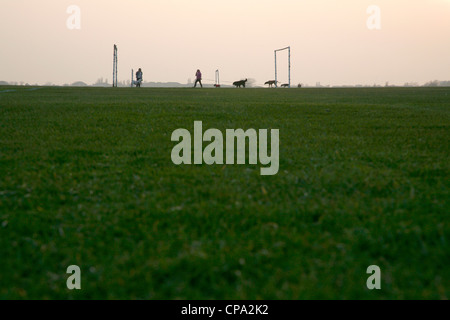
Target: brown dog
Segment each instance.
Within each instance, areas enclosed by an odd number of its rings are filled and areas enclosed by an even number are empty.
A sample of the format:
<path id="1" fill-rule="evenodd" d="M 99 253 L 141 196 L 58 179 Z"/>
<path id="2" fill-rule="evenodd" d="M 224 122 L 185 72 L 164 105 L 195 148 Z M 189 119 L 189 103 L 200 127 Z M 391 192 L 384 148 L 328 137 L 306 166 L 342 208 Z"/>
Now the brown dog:
<path id="1" fill-rule="evenodd" d="M 233 85 L 237 87 L 235 88 L 240 88 L 242 85 L 245 89 L 245 84 L 247 81 L 247 79 L 243 80 L 233 82 Z"/>
<path id="2" fill-rule="evenodd" d="M 274 84 L 275 86 L 278 81 L 272 80 L 270 80 L 266 82 L 265 83 L 266 86 L 268 83 L 269 87 L 273 87 Z"/>

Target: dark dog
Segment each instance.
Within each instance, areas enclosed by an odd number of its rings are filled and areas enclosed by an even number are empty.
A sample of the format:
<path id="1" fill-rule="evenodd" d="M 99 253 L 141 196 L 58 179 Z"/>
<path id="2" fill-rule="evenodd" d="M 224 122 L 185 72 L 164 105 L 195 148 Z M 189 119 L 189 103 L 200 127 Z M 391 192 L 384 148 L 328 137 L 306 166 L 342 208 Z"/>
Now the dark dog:
<path id="1" fill-rule="evenodd" d="M 274 84 L 275 86 L 278 81 L 272 80 L 270 80 L 266 82 L 265 83 L 266 86 L 268 83 L 269 87 L 272 87 Z"/>
<path id="2" fill-rule="evenodd" d="M 289 84 L 282 84 L 281 87 L 284 88 L 289 87 Z"/>
<path id="3" fill-rule="evenodd" d="M 243 80 L 233 82 L 233 85 L 237 87 L 235 88 L 240 88 L 242 85 L 245 89 L 245 84 L 247 81 L 247 79 Z"/>

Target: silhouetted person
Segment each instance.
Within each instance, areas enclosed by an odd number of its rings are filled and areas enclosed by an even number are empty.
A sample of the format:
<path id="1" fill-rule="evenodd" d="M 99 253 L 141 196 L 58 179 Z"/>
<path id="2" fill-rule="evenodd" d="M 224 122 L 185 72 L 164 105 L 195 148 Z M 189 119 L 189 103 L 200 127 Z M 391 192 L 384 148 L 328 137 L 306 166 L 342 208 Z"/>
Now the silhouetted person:
<path id="1" fill-rule="evenodd" d="M 202 78 L 202 74 L 200 70 L 198 69 L 195 75 L 196 77 L 196 82 L 195 80 L 194 88 L 196 87 L 197 83 L 198 82 L 199 82 L 202 88 L 202 81 L 201 83 Z"/>
<path id="2" fill-rule="evenodd" d="M 136 87 L 140 87 L 141 85 L 141 83 L 143 79 L 143 73 L 141 69 L 140 67 L 136 73 Z"/>

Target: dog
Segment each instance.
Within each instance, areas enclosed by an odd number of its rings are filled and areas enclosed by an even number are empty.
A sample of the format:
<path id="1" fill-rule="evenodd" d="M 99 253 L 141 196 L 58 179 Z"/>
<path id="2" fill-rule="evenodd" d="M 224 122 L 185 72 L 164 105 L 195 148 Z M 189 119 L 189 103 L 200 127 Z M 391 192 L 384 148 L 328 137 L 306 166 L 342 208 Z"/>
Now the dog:
<path id="1" fill-rule="evenodd" d="M 235 88 L 240 88 L 242 85 L 245 89 L 245 83 L 249 80 L 247 79 L 243 80 L 233 82 L 233 85 L 237 87 Z"/>
<path id="2" fill-rule="evenodd" d="M 278 81 L 272 80 L 270 80 L 266 82 L 265 83 L 266 86 L 268 83 L 269 87 L 272 87 L 274 84 L 275 86 Z"/>
<path id="3" fill-rule="evenodd" d="M 289 84 L 282 84 L 281 86 L 282 88 L 286 88 L 289 87 Z"/>
<path id="4" fill-rule="evenodd" d="M 133 80 L 132 84 L 136 86 L 137 87 L 141 87 L 142 79 L 137 79 L 139 80 Z"/>

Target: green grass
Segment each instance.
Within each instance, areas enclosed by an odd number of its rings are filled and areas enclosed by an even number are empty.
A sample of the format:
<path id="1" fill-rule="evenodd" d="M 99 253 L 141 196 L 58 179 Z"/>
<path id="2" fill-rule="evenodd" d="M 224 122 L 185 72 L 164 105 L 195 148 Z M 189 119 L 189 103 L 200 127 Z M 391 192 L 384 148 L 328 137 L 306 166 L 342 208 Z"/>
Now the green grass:
<path id="1" fill-rule="evenodd" d="M 296 89 L 163 89 L 47 88 L 31 91 L 24 87 L 0 87 L 0 299 L 448 299 L 450 295 L 449 182 L 450 88 Z M 208 165 L 175 166 L 171 160 L 171 133 L 178 128 L 186 128 L 192 132 L 194 120 L 203 120 L 203 128 L 234 129 L 280 129 L 280 172 L 275 176 L 260 176 L 259 165 Z M 82 291 L 69 291 L 66 287 L 66 268 L 74 263 L 82 269 Z M 366 268 L 378 264 L 382 272 L 382 290 L 368 291 Z"/>

